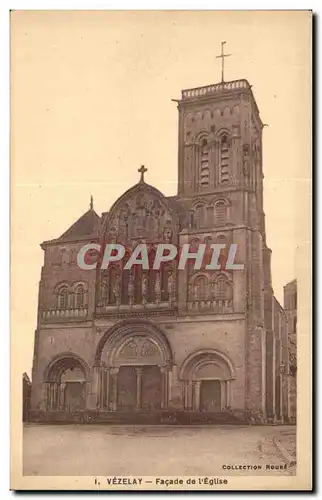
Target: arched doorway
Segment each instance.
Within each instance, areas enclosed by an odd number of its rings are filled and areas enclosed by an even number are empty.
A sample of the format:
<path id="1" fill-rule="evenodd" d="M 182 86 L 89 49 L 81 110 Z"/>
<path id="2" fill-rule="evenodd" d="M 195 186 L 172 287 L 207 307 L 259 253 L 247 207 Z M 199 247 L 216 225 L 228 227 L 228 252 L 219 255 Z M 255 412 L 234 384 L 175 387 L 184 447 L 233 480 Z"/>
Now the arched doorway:
<path id="1" fill-rule="evenodd" d="M 77 357 L 72 355 L 66 355 L 52 361 L 47 370 L 45 375 L 46 397 L 46 404 L 47 410 L 56 411 L 56 410 L 73 412 L 85 409 L 86 405 L 86 394 L 87 368 L 84 362 Z"/>
<path id="2" fill-rule="evenodd" d="M 125 411 L 139 410 L 153 412 L 167 407 L 168 399 L 169 371 L 172 365 L 172 355 L 169 343 L 162 331 L 150 322 L 138 321 L 132 321 L 119 324 L 107 334 L 98 347 L 96 373 L 97 401 L 98 406 L 103 409 Z"/>
<path id="3" fill-rule="evenodd" d="M 232 404 L 231 388 L 231 383 L 234 378 L 234 370 L 232 364 L 227 356 L 218 351 L 212 350 L 206 350 L 204 351 L 199 351 L 190 355 L 184 362 L 180 371 L 180 377 L 183 381 L 184 387 L 184 409 L 191 411 L 197 411 L 211 413 L 215 413 L 225 409 Z"/>

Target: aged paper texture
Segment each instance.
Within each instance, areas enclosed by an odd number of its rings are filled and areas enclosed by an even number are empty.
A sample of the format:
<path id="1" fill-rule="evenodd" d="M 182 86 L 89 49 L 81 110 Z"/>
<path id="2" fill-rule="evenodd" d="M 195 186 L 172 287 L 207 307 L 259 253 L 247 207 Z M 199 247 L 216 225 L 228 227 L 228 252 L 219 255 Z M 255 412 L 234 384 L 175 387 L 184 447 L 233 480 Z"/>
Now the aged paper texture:
<path id="1" fill-rule="evenodd" d="M 15 489 L 120 490 L 307 490 L 311 488 L 311 142 L 311 11 L 14 11 L 11 15 L 11 298 L 11 487 Z"/>

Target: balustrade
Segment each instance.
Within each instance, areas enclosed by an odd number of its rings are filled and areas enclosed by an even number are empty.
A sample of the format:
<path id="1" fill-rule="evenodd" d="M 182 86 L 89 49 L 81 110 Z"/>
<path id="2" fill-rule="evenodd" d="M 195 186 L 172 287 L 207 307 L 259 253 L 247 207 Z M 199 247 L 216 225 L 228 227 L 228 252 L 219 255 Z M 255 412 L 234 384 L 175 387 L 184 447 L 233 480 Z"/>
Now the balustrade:
<path id="1" fill-rule="evenodd" d="M 229 90 L 246 89 L 251 88 L 247 80 L 236 80 L 236 81 L 220 83 L 197 88 L 189 89 L 182 91 L 182 100 L 196 98 L 223 91 Z"/>
<path id="2" fill-rule="evenodd" d="M 46 320 L 65 319 L 63 318 L 67 319 L 74 318 L 72 319 L 78 318 L 85 319 L 88 313 L 88 308 L 86 307 L 81 307 L 83 308 L 63 309 L 53 309 L 41 310 L 40 313 L 41 319 Z"/>

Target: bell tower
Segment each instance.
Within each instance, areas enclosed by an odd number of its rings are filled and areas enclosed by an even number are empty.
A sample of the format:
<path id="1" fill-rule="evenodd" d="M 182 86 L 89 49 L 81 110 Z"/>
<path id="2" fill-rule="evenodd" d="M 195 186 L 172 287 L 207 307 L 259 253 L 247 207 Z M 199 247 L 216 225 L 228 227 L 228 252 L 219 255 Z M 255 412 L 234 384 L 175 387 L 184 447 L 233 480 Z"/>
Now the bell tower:
<path id="1" fill-rule="evenodd" d="M 178 173 L 179 184 L 178 195 L 194 195 L 198 193 L 207 193 L 222 189 L 248 187 L 255 189 L 260 182 L 261 154 L 261 140 L 262 124 L 257 106 L 250 85 L 247 80 L 242 79 L 234 81 L 220 83 L 182 91 L 181 99 L 178 103 L 179 117 L 179 144 Z"/>
<path id="2" fill-rule="evenodd" d="M 202 296 L 199 280 L 212 285 L 206 295 L 207 300 L 200 307 L 205 307 L 203 314 L 242 314 L 245 322 L 239 333 L 245 340 L 245 364 L 247 375 L 245 380 L 246 408 L 260 409 L 265 413 L 265 369 L 264 291 L 266 287 L 264 277 L 269 268 L 263 207 L 262 138 L 263 125 L 250 83 L 245 79 L 224 81 L 224 60 L 230 54 L 224 54 L 223 45 L 220 57 L 222 64 L 222 77 L 219 83 L 183 90 L 178 104 L 179 118 L 178 161 L 178 199 L 185 208 L 179 244 L 201 242 L 223 243 L 228 246 L 232 243 L 237 244 L 237 262 L 244 264 L 243 270 L 207 273 L 200 277 L 193 271 L 188 271 L 180 276 L 182 284 L 179 294 L 179 314 L 192 307 L 196 296 Z M 230 294 L 224 294 L 226 309 L 221 306 L 207 310 L 209 297 L 216 302 L 220 293 L 216 283 L 222 276 L 230 286 Z"/>

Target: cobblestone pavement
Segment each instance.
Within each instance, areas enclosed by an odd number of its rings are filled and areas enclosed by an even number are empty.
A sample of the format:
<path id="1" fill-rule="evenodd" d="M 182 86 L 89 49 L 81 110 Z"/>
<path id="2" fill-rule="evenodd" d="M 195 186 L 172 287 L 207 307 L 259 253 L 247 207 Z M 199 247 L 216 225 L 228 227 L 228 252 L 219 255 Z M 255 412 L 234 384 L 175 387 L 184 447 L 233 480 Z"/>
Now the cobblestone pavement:
<path id="1" fill-rule="evenodd" d="M 47 425 L 25 424 L 24 429 L 24 445 L 23 454 L 24 475 L 52 476 L 57 475 L 97 475 L 101 476 L 156 475 L 200 475 L 204 476 L 217 475 L 227 476 L 232 475 L 293 475 L 296 471 L 288 469 L 271 469 L 271 467 L 283 467 L 285 462 L 272 443 L 273 436 L 293 427 L 261 426 L 195 426 L 191 427 L 165 426 L 131 426 L 79 425 Z M 224 469 L 223 466 L 238 467 L 242 465 L 243 469 Z"/>

